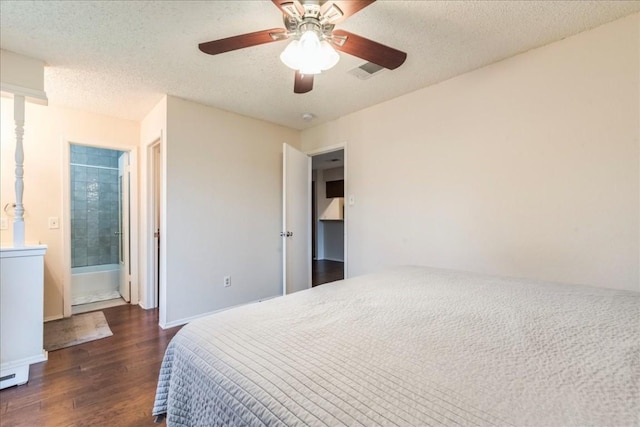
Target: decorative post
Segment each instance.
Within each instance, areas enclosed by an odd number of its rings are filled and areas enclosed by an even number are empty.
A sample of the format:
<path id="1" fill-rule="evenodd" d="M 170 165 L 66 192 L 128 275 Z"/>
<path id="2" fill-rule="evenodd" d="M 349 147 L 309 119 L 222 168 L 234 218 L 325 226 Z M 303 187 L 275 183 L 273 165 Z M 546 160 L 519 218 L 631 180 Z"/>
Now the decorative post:
<path id="1" fill-rule="evenodd" d="M 15 161 L 16 165 L 15 170 L 15 191 L 16 195 L 15 208 L 15 213 L 13 225 L 13 241 L 14 247 L 24 247 L 25 243 L 25 234 L 24 213 L 23 200 L 24 184 L 23 180 L 24 172 L 24 157 L 23 140 L 24 130 L 25 108 L 25 97 L 21 95 L 14 95 L 14 114 L 16 141 Z"/>

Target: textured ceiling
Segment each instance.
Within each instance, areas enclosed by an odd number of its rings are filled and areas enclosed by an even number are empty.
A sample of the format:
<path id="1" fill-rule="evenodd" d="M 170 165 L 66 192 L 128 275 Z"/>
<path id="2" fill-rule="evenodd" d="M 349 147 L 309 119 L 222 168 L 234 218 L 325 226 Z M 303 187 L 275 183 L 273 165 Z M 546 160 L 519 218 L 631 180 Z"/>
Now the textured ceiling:
<path id="1" fill-rule="evenodd" d="M 270 1 L 10 1 L 0 0 L 0 44 L 1 48 L 44 60 L 47 64 L 45 86 L 50 102 L 138 121 L 158 102 L 164 93 L 299 129 L 316 125 L 514 55 L 639 11 L 640 1 L 413 1 L 379 0 L 351 17 L 337 27 L 407 52 L 408 58 L 404 65 L 394 71 L 384 70 L 367 80 L 360 80 L 346 72 L 365 62 L 343 53 L 336 67 L 316 77 L 313 92 L 301 95 L 293 93 L 293 72 L 281 63 L 278 56 L 288 42 L 273 43 L 214 56 L 203 54 L 197 48 L 198 43 L 264 29 L 282 26 L 281 13 Z M 312 112 L 317 119 L 307 122 L 300 117 L 303 112 Z"/>

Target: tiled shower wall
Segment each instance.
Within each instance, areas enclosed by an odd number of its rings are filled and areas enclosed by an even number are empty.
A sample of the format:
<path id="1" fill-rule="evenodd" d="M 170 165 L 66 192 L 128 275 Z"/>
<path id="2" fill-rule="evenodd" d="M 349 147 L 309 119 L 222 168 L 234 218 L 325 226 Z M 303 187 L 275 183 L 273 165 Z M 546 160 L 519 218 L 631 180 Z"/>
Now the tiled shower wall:
<path id="1" fill-rule="evenodd" d="M 77 145 L 71 145 L 70 159 L 71 163 L 71 227 L 72 249 L 72 267 L 78 267 L 105 264 L 118 264 L 118 252 L 119 238 L 117 234 L 119 217 L 118 182 L 118 160 L 120 151 L 81 146 Z"/>

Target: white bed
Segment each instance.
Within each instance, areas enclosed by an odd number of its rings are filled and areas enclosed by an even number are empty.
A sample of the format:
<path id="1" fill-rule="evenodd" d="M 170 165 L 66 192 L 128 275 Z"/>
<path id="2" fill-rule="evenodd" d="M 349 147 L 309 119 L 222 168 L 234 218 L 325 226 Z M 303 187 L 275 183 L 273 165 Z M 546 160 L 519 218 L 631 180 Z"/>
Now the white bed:
<path id="1" fill-rule="evenodd" d="M 414 425 L 637 426 L 640 422 L 640 293 L 476 275 L 421 267 L 405 267 L 328 284 L 299 293 L 218 313 L 187 324 L 169 343 L 161 369 L 153 415 L 166 416 L 168 426 L 254 425 L 259 426 Z"/>

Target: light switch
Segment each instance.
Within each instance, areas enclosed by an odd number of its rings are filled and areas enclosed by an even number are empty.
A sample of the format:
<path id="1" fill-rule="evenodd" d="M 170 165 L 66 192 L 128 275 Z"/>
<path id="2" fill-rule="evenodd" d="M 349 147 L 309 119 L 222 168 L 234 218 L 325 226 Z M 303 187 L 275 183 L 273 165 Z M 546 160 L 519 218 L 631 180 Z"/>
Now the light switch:
<path id="1" fill-rule="evenodd" d="M 8 228 L 8 221 L 6 217 L 2 217 L 1 219 L 0 217 L 0 230 L 7 230 Z"/>
<path id="2" fill-rule="evenodd" d="M 355 205 L 355 196 L 353 195 L 349 195 L 348 200 L 348 205 L 352 206 Z"/>
<path id="3" fill-rule="evenodd" d="M 49 217 L 48 221 L 49 229 L 58 229 L 59 227 L 59 218 L 57 217 Z"/>

